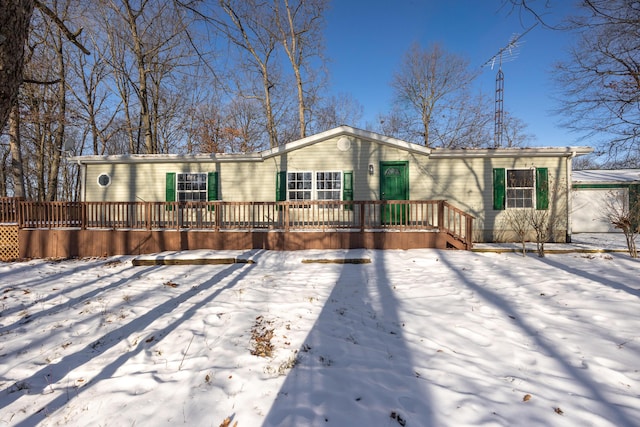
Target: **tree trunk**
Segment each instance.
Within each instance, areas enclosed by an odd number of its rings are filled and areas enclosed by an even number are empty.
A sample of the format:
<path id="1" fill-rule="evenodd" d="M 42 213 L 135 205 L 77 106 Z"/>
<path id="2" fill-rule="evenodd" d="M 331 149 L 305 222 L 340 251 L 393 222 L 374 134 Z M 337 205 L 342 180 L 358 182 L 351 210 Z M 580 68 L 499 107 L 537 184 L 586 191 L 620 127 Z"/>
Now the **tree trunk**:
<path id="1" fill-rule="evenodd" d="M 58 115 L 57 126 L 53 138 L 53 145 L 50 151 L 50 166 L 48 175 L 46 196 L 48 201 L 53 201 L 57 200 L 59 173 L 61 159 L 61 155 L 64 143 L 65 134 L 66 112 L 66 70 L 63 46 L 62 36 L 59 36 L 57 42 L 59 43 L 57 48 L 59 81 L 58 86 Z"/>
<path id="2" fill-rule="evenodd" d="M 305 115 L 306 109 L 301 69 L 301 58 L 303 57 L 302 46 L 299 46 L 299 36 L 296 32 L 296 25 L 293 18 L 292 11 L 287 0 L 285 0 L 285 5 L 287 17 L 288 29 L 288 34 L 289 40 L 287 40 L 287 36 L 283 37 L 284 46 L 291 63 L 295 78 L 297 91 L 300 138 L 306 137 L 306 119 Z"/>
<path id="3" fill-rule="evenodd" d="M 28 35 L 29 25 L 34 7 L 34 0 L 13 0 L 4 2 L 0 8 L 0 132 L 8 121 L 11 110 L 17 99 L 19 88 L 22 83 L 22 74 L 24 59 L 24 47 Z"/>
<path id="4" fill-rule="evenodd" d="M 25 192 L 24 175 L 22 159 L 22 155 L 20 135 L 20 120 L 18 103 L 15 103 L 11 110 L 9 118 L 9 135 L 11 158 L 11 171 L 13 176 L 14 188 L 14 197 L 21 198 L 25 198 Z"/>
<path id="5" fill-rule="evenodd" d="M 134 15 L 133 10 L 128 0 L 124 2 L 127 9 L 128 24 L 131 35 L 133 39 L 132 43 L 135 57 L 139 80 L 139 92 L 138 96 L 140 104 L 140 118 L 141 132 L 143 135 L 146 152 L 148 154 L 156 153 L 157 150 L 153 142 L 150 110 L 149 103 L 149 97 L 147 85 L 147 67 L 143 45 L 136 22 L 138 15 Z"/>
<path id="6" fill-rule="evenodd" d="M 267 130 L 269 137 L 270 144 L 270 148 L 274 148 L 278 146 L 277 132 L 273 110 L 271 96 L 271 90 L 272 86 L 269 80 L 265 69 L 263 76 L 263 85 L 265 97 L 264 101 L 264 105 L 266 114 L 267 124 Z"/>

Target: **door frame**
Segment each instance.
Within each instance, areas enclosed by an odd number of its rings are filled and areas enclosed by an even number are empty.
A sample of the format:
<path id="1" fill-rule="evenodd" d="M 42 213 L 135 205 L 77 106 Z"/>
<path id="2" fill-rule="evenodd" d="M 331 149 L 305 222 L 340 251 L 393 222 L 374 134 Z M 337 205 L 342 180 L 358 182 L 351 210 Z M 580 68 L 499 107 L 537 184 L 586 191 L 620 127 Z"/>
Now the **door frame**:
<path id="1" fill-rule="evenodd" d="M 409 200 L 409 161 L 380 161 L 379 164 L 380 177 L 379 182 L 379 190 L 380 200 Z M 388 199 L 383 196 L 383 190 L 385 187 L 385 177 L 384 170 L 388 167 L 395 167 L 399 167 L 401 172 L 401 176 L 403 183 L 402 187 L 403 198 L 399 198 Z M 407 206 L 401 205 L 382 205 L 380 215 L 381 223 L 387 225 L 391 224 L 393 225 L 406 224 L 407 218 Z"/>

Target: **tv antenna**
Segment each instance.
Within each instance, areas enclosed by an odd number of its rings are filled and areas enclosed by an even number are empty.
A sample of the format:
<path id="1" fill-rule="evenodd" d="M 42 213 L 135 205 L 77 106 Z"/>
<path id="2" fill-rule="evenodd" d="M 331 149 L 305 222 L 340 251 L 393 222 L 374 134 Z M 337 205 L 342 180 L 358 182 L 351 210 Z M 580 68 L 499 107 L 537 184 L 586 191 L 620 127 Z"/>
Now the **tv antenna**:
<path id="1" fill-rule="evenodd" d="M 504 74 L 502 70 L 502 63 L 511 61 L 517 58 L 519 45 L 519 40 L 537 25 L 536 23 L 521 34 L 513 34 L 509 42 L 503 47 L 491 58 L 482 66 L 491 66 L 492 71 L 497 62 L 498 68 L 496 76 L 495 103 L 494 130 L 494 147 L 498 148 L 502 146 L 504 123 L 504 112 L 503 108 L 504 102 Z"/>

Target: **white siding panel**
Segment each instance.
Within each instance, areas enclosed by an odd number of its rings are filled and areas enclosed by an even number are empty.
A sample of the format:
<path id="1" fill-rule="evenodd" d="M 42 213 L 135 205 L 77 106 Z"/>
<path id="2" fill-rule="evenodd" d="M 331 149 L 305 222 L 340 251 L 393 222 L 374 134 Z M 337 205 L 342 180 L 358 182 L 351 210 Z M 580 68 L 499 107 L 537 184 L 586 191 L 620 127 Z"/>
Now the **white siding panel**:
<path id="1" fill-rule="evenodd" d="M 619 232 L 620 230 L 614 228 L 612 224 L 606 219 L 607 201 L 612 197 L 623 197 L 628 200 L 628 189 L 578 189 L 573 191 L 572 230 L 573 233 L 582 233 Z"/>

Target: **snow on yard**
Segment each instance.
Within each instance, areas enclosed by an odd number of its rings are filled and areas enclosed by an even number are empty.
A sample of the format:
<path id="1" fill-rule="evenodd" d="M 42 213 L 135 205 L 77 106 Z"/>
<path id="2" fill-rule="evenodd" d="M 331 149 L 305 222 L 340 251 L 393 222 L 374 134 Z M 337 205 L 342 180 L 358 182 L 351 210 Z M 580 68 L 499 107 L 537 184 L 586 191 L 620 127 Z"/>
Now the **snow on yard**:
<path id="1" fill-rule="evenodd" d="M 174 258 L 238 257 L 253 264 L 134 266 L 130 257 L 57 261 L 43 260 L 0 264 L 0 426 L 157 426 L 161 425 L 244 426 L 636 426 L 640 425 L 640 262 L 623 254 L 551 254 L 544 258 L 507 254 L 430 250 L 400 251 L 327 251 L 219 253 L 200 251 L 178 254 Z M 344 263 L 309 262 L 339 260 Z"/>

